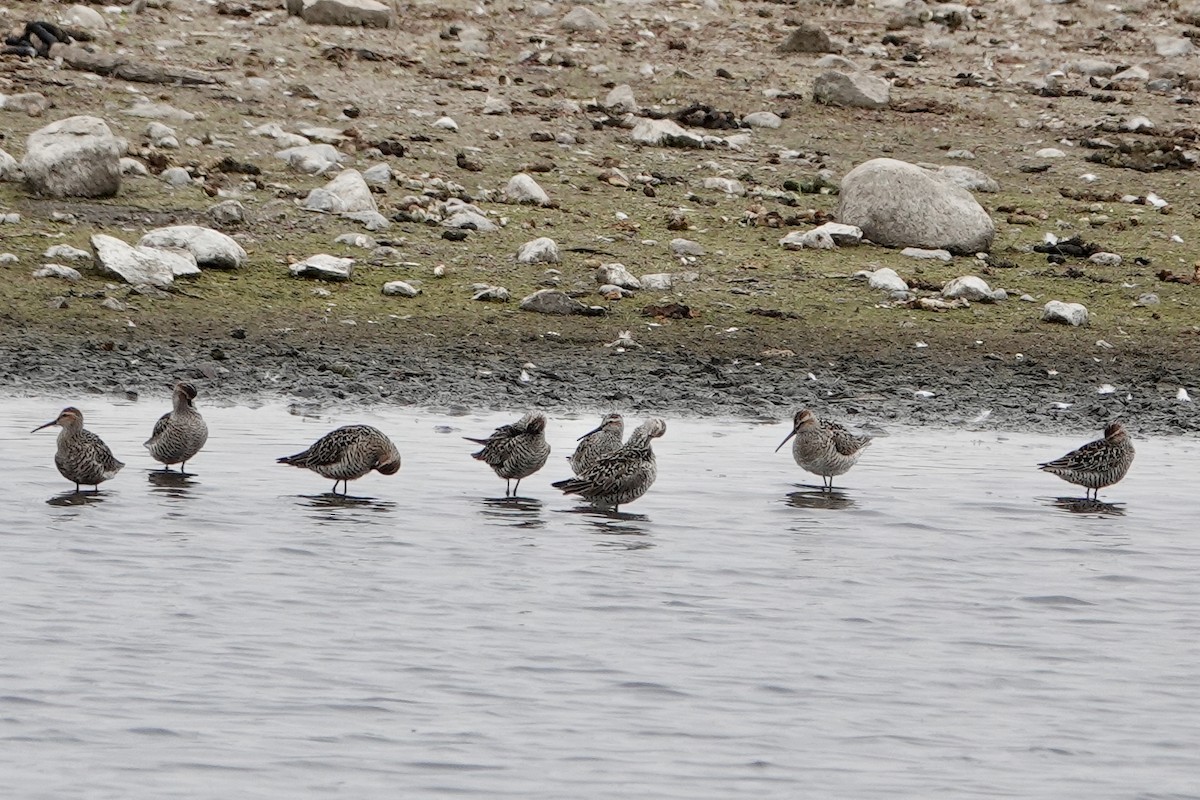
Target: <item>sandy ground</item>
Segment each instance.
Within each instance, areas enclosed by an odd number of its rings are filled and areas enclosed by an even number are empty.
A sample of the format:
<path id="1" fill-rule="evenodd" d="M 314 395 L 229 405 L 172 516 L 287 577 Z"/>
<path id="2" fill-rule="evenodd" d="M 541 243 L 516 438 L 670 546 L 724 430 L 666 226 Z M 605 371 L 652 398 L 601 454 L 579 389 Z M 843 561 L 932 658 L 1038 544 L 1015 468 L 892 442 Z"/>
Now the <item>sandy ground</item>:
<path id="1" fill-rule="evenodd" d="M 0 225 L 0 248 L 21 260 L 3 269 L 0 387 L 78 402 L 88 393 L 162 394 L 174 379 L 191 378 L 208 398 L 286 397 L 305 407 L 385 401 L 447 407 L 539 407 L 783 417 L 802 404 L 867 427 L 911 423 L 1094 429 L 1119 416 L 1136 432 L 1197 431 L 1200 421 L 1178 390 L 1200 391 L 1198 286 L 1161 281 L 1161 269 L 1190 276 L 1199 227 L 1195 171 L 1188 160 L 1152 157 L 1191 149 L 1195 55 L 1159 56 L 1157 39 L 1195 32 L 1186 9 L 1160 4 L 979 2 L 948 24 L 918 16 L 897 28 L 898 4 L 613 3 L 590 6 L 612 25 L 605 34 L 568 34 L 558 26 L 569 6 L 510 3 L 402 4 L 402 28 L 382 31 L 309 26 L 265 0 L 213 4 L 175 0 L 139 14 L 106 13 L 110 28 L 93 46 L 146 63 L 204 70 L 221 83 L 199 87 L 130 83 L 70 69 L 49 60 L 0 59 L 0 93 L 41 92 L 51 105 L 39 116 L 0 110 L 1 147 L 20 159 L 26 134 L 54 119 L 84 112 L 103 117 L 154 173 L 172 164 L 194 172 L 194 186 L 171 190 L 154 176 L 127 180 L 115 199 L 76 202 L 31 198 L 19 184 L 0 184 L 0 211 L 21 213 L 20 223 Z M 798 191 L 875 156 L 976 167 L 998 181 L 1001 192 L 976 196 L 998 224 L 993 261 L 917 262 L 873 246 L 825 252 L 785 252 L 776 241 L 833 213 L 836 195 Z M 500 232 L 447 242 L 440 226 L 400 221 L 373 236 L 396 247 L 388 256 L 332 242 L 356 224 L 300 210 L 295 201 L 329 177 L 298 175 L 274 158 L 276 143 L 247 133 L 265 122 L 339 128 L 347 167 L 389 163 L 395 179 L 375 196 L 385 217 L 408 208 L 407 195 L 462 193 L 506 223 Z M 83 247 L 98 230 L 132 240 L 156 225 L 206 221 L 205 208 L 228 197 L 244 203 L 251 220 L 230 230 L 251 256 L 237 273 L 208 273 L 165 298 L 140 297 L 85 266 L 78 285 L 29 277 L 51 243 Z M 739 116 L 764 109 L 784 117 L 777 130 L 756 130 L 739 147 L 696 150 L 636 147 L 625 122 L 600 107 L 612 87 L 629 84 L 644 116 L 670 115 L 696 103 Z M 801 19 L 824 26 L 847 58 L 893 85 L 891 110 L 828 109 L 810 101 L 818 54 L 780 54 L 774 50 Z M 938 313 L 892 307 L 850 274 L 887 265 L 929 292 L 956 275 L 978 274 L 1010 293 L 1009 301 Z M 592 272 L 613 261 L 635 273 L 696 271 L 697 281 L 619 301 L 598 296 Z M 516 311 L 516 299 L 551 283 L 607 310 L 605 317 L 549 317 Z M 1081 236 L 1123 256 L 1121 266 L 1099 267 L 1080 259 L 1056 265 L 1031 249 L 1048 233 Z M 317 251 L 360 258 L 352 283 L 320 285 L 288 277 L 287 264 Z M 148 120 L 127 113 L 140 98 L 194 112 L 194 121 L 165 120 L 185 142 L 177 151 L 150 148 L 143 135 Z M 497 203 L 499 191 L 518 170 L 530 172 L 556 201 L 551 209 Z M 557 275 L 513 261 L 518 245 L 539 236 L 552 236 L 565 253 Z M 1092 324 L 1075 330 L 1038 321 L 1048 299 L 1086 303 Z M 1070 66 L 1089 59 L 1145 68 L 1156 84 L 1082 75 Z M 0 12 L 4 27 L 59 14 L 67 5 L 11 1 Z M 508 305 L 472 302 L 472 283 L 503 284 L 515 298 Z M 384 280 L 419 281 L 423 294 L 408 301 L 379 295 Z M 698 242 L 706 254 L 681 261 L 666 246 L 676 236 Z M 259 167 L 257 176 L 224 173 L 214 166 L 226 155 Z M 703 188 L 707 177 L 738 179 L 745 197 Z M 665 303 L 684 304 L 692 314 L 674 320 L 644 310 Z M 1136 134 L 1119 127 L 1140 114 L 1156 126 Z M 1169 201 L 1166 208 L 1119 200 L 1152 193 Z M 613 166 L 631 179 L 628 187 L 598 180 Z M 511 113 L 483 114 L 488 98 L 506 100 Z M 459 123 L 457 133 L 432 126 L 444 114 Z M 403 155 L 372 150 L 383 141 L 404 145 Z M 1062 159 L 1036 155 L 1048 146 L 1063 150 Z M 611 345 L 627 330 L 637 346 Z M 1152 291 L 1159 305 L 1134 303 Z"/>

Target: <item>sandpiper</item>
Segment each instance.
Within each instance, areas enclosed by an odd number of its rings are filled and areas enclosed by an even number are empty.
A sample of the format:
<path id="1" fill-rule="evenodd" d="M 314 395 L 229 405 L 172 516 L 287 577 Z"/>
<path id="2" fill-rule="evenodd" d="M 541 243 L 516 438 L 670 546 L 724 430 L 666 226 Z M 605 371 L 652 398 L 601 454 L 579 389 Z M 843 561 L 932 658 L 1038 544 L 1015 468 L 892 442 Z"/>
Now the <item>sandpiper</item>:
<path id="1" fill-rule="evenodd" d="M 624 424 L 622 414 L 610 413 L 605 417 L 599 426 L 580 437 L 574 453 L 567 458 L 575 475 L 584 475 L 602 457 L 619 449 L 622 444 Z"/>
<path id="2" fill-rule="evenodd" d="M 837 423 L 819 420 L 811 410 L 803 409 L 795 414 L 793 429 L 776 448 L 776 452 L 794 436 L 792 451 L 795 462 L 805 470 L 823 477 L 823 488 L 833 490 L 833 476 L 844 474 L 858 461 L 862 450 L 870 444 L 871 438 L 867 436 L 856 436 Z"/>
<path id="3" fill-rule="evenodd" d="M 646 421 L 631 434 L 628 441 L 617 450 L 598 459 L 587 472 L 574 478 L 556 482 L 551 485 L 567 494 L 577 494 L 598 507 L 611 507 L 614 511 L 619 510 L 619 506 L 633 501 L 645 494 L 654 482 L 657 474 L 655 458 L 651 445 L 651 440 L 663 436 L 666 430 L 666 424 L 662 419 L 653 418 Z"/>
<path id="4" fill-rule="evenodd" d="M 1130 437 L 1119 422 L 1111 422 L 1105 429 L 1103 438 L 1088 443 L 1059 458 L 1039 465 L 1040 469 L 1055 475 L 1073 484 L 1085 486 L 1088 498 L 1098 499 L 1098 489 L 1115 484 L 1125 476 L 1132 463 L 1135 453 Z"/>
<path id="5" fill-rule="evenodd" d="M 113 478 L 125 464 L 117 459 L 107 445 L 95 434 L 83 428 L 83 414 L 75 407 L 64 408 L 55 420 L 35 428 L 33 432 L 55 425 L 60 426 L 55 457 L 55 463 L 58 470 L 67 480 L 74 482 L 78 493 L 81 485 L 92 485 L 97 492 L 99 483 Z"/>
<path id="6" fill-rule="evenodd" d="M 472 457 L 491 466 L 497 475 L 506 480 L 506 497 L 516 495 L 521 480 L 542 468 L 548 459 L 551 449 L 544 436 L 547 421 L 543 414 L 531 411 L 514 423 L 498 427 L 487 439 L 463 437 L 469 441 L 483 445 L 483 449 L 473 453 Z M 510 489 L 510 481 L 516 479 L 516 485 Z"/>
<path id="7" fill-rule="evenodd" d="M 164 470 L 169 470 L 171 465 L 181 463 L 181 473 L 185 471 L 187 461 L 197 454 L 207 441 L 208 431 L 206 423 L 193 404 L 198 392 L 193 384 L 185 382 L 176 383 L 173 394 L 173 409 L 159 418 L 153 429 L 151 438 L 144 443 L 153 458 L 164 465 Z"/>
<path id="8" fill-rule="evenodd" d="M 401 458 L 397 449 L 388 437 L 376 428 L 366 425 L 350 425 L 341 427 L 323 436 L 307 449 L 292 456 L 278 458 L 277 462 L 311 470 L 326 478 L 333 478 L 335 482 L 332 492 L 336 495 L 339 482 L 343 485 L 343 494 L 348 493 L 348 481 L 360 478 L 373 469 L 385 475 L 394 475 L 401 467 Z"/>

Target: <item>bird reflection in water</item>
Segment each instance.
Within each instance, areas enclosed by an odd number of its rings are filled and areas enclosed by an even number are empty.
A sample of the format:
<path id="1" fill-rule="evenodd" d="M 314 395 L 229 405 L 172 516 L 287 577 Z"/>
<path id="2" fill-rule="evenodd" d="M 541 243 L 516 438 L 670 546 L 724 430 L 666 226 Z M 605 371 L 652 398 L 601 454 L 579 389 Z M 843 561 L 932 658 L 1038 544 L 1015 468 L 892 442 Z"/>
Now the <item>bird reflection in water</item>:
<path id="1" fill-rule="evenodd" d="M 191 480 L 195 475 L 189 473 L 161 470 L 152 470 L 147 472 L 148 480 L 152 487 L 153 494 L 171 499 L 195 499 L 195 495 L 190 490 L 198 484 Z"/>
<path id="2" fill-rule="evenodd" d="M 72 490 L 50 498 L 45 502 L 49 505 L 57 507 L 72 507 L 94 505 L 104 502 L 105 496 L 98 491 L 76 491 Z"/>
<path id="3" fill-rule="evenodd" d="M 617 537 L 632 537 L 627 539 L 617 540 L 606 540 L 601 543 L 605 546 L 616 547 L 629 550 L 653 547 L 653 543 L 648 540 L 649 530 L 642 523 L 649 523 L 649 517 L 643 514 L 636 514 L 599 508 L 588 505 L 582 505 L 563 512 L 576 515 L 591 526 L 593 533 Z"/>
<path id="4" fill-rule="evenodd" d="M 377 513 L 388 513 L 395 510 L 396 502 L 369 497 L 357 497 L 330 492 L 318 495 L 303 495 L 298 498 L 300 503 L 316 512 L 312 515 L 319 520 L 342 522 L 349 521 L 358 521 L 369 522 L 370 518 L 361 518 L 349 512 L 362 511 Z"/>
<path id="5" fill-rule="evenodd" d="M 542 517 L 543 503 L 538 499 L 512 496 L 505 498 L 484 498 L 480 501 L 482 505 L 481 513 L 486 520 L 516 527 L 535 528 L 545 527 L 545 521 Z"/>
<path id="6" fill-rule="evenodd" d="M 1068 513 L 1109 517 L 1117 517 L 1126 515 L 1124 504 L 1116 504 L 1104 502 L 1093 498 L 1063 497 L 1050 499 L 1048 504 Z"/>
<path id="7" fill-rule="evenodd" d="M 832 510 L 849 509 L 856 506 L 856 502 L 844 492 L 832 489 L 802 486 L 802 490 L 788 493 L 783 501 L 789 506 L 800 509 L 825 509 Z"/>

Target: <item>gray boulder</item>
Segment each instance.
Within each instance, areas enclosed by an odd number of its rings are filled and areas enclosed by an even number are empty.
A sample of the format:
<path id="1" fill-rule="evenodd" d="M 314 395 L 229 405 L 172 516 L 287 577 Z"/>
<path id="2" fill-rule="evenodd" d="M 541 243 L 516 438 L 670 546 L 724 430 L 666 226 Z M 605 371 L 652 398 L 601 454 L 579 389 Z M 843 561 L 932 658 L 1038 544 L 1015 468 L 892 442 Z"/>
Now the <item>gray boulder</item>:
<path id="1" fill-rule="evenodd" d="M 206 209 L 206 216 L 215 224 L 222 227 L 233 227 L 246 222 L 247 216 L 245 207 L 238 200 L 230 199 L 218 203 Z"/>
<path id="2" fill-rule="evenodd" d="M 234 239 L 213 229 L 194 225 L 179 225 L 155 229 L 145 234 L 139 242 L 140 246 L 185 250 L 191 253 L 198 266 L 217 269 L 235 269 L 245 265 L 247 258 L 246 252 Z"/>
<path id="3" fill-rule="evenodd" d="M 504 197 L 509 203 L 532 204 L 542 206 L 550 205 L 550 198 L 543 188 L 529 175 L 525 173 L 518 173 L 509 180 L 504 190 Z"/>
<path id="4" fill-rule="evenodd" d="M 968 275 L 955 278 L 945 284 L 941 292 L 943 297 L 950 300 L 963 299 L 974 302 L 993 302 L 1007 298 L 1007 294 L 1001 290 L 994 290 L 980 277 L 973 275 Z"/>
<path id="5" fill-rule="evenodd" d="M 451 228 L 465 228 L 472 229 L 482 232 L 495 232 L 500 228 L 483 214 L 464 208 L 453 213 L 442 222 L 443 226 Z"/>
<path id="6" fill-rule="evenodd" d="M 16 182 L 22 180 L 22 173 L 19 164 L 13 157 L 3 150 L 0 150 L 0 182 Z"/>
<path id="7" fill-rule="evenodd" d="M 580 313 L 584 310 L 585 306 L 562 291 L 551 289 L 544 289 L 535 292 L 521 300 L 520 310 L 546 314 L 567 315 Z"/>
<path id="8" fill-rule="evenodd" d="M 294 170 L 303 174 L 321 174 L 339 165 L 342 155 L 334 146 L 327 144 L 309 144 L 292 147 L 276 152 L 275 157 L 284 161 Z"/>
<path id="9" fill-rule="evenodd" d="M 637 278 L 632 275 L 625 266 L 619 263 L 613 263 L 599 266 L 595 272 L 595 278 L 598 283 L 614 285 L 624 289 L 636 290 L 641 289 L 641 285 Z"/>
<path id="10" fill-rule="evenodd" d="M 82 275 L 74 268 L 62 265 L 52 263 L 48 263 L 33 272 L 31 277 L 38 278 L 58 278 L 66 280 L 70 282 L 77 282 L 82 279 Z"/>
<path id="11" fill-rule="evenodd" d="M 866 239 L 888 247 L 913 247 L 948 250 L 953 253 L 970 254 L 989 250 L 995 233 L 994 222 L 969 192 L 915 165 L 894 159 L 882 158 L 864 162 L 847 174 L 841 182 L 837 215 L 838 221 L 861 228 Z"/>
<path id="12" fill-rule="evenodd" d="M 848 73 L 831 70 L 819 74 L 813 83 L 813 101 L 826 105 L 856 108 L 877 109 L 887 108 L 890 103 L 890 85 L 886 80 L 861 72 Z"/>
<path id="13" fill-rule="evenodd" d="M 119 191 L 121 180 L 120 162 L 122 147 L 121 141 L 113 135 L 104 120 L 90 116 L 74 116 L 50 124 L 30 134 L 21 166 L 27 190 L 34 194 L 51 197 L 111 197 Z"/>
<path id="14" fill-rule="evenodd" d="M 595 12 L 583 6 L 576 6 L 559 21 L 559 28 L 568 32 L 579 33 L 601 33 L 607 31 L 609 27 L 607 22 Z"/>
<path id="15" fill-rule="evenodd" d="M 384 284 L 382 288 L 382 294 L 386 296 L 395 296 L 411 298 L 421 294 L 421 290 L 404 281 L 392 281 Z"/>
<path id="16" fill-rule="evenodd" d="M 149 286 L 164 288 L 170 286 L 176 277 L 199 275 L 200 271 L 193 257 L 188 252 L 141 246 L 134 247 L 119 239 L 102 234 L 95 234 L 91 238 L 97 268 L 104 273 L 116 276 L 133 286 Z"/>
<path id="17" fill-rule="evenodd" d="M 687 130 L 672 120 L 666 119 L 641 119 L 636 125 L 629 136 L 635 143 L 653 146 L 665 146 L 687 148 L 703 148 L 705 145 L 703 137 Z"/>
<path id="18" fill-rule="evenodd" d="M 290 274 L 294 277 L 308 278 L 339 282 L 349 281 L 353 274 L 354 259 L 337 257 L 326 254 L 316 254 L 300 262 L 292 264 L 289 268 Z"/>

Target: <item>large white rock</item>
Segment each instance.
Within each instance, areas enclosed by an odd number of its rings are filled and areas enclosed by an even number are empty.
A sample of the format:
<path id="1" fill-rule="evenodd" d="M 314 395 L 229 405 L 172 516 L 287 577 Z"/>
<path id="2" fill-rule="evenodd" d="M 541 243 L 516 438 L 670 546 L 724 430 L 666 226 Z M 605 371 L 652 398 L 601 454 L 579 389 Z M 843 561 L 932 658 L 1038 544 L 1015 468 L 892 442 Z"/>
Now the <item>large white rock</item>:
<path id="1" fill-rule="evenodd" d="M 289 270 L 292 277 L 298 277 L 320 279 L 330 281 L 342 282 L 350 280 L 353 274 L 354 259 L 337 257 L 326 254 L 315 254 L 304 260 L 290 265 Z"/>
<path id="2" fill-rule="evenodd" d="M 192 225 L 180 225 L 154 229 L 145 234 L 138 243 L 142 246 L 186 250 L 192 254 L 198 266 L 219 269 L 235 269 L 245 265 L 247 258 L 247 254 L 240 244 L 229 236 L 207 227 Z"/>
<path id="3" fill-rule="evenodd" d="M 379 212 L 369 187 L 359 171 L 355 169 L 347 169 L 340 173 L 324 187 L 312 189 L 304 201 L 303 207 L 308 210 L 335 213 L 368 211 Z"/>
<path id="4" fill-rule="evenodd" d="M 516 258 L 518 263 L 524 264 L 547 263 L 560 263 L 561 258 L 557 244 L 553 239 L 546 237 L 541 237 L 523 244 L 519 249 Z"/>
<path id="5" fill-rule="evenodd" d="M 176 277 L 198 275 L 200 270 L 189 252 L 141 246 L 134 247 L 117 238 L 102 234 L 94 234 L 90 241 L 96 256 L 95 263 L 99 271 L 119 277 L 126 282 L 135 286 L 147 285 L 162 288 L 169 287 Z"/>
<path id="6" fill-rule="evenodd" d="M 581 312 L 584 308 L 583 304 L 561 291 L 553 289 L 542 289 L 522 299 L 519 306 L 521 310 L 546 314 L 568 315 Z"/>
<path id="7" fill-rule="evenodd" d="M 1043 310 L 1042 320 L 1050 322 L 1075 326 L 1081 326 L 1088 322 L 1088 311 L 1084 305 L 1077 303 L 1066 303 L 1061 301 L 1053 300 L 1046 303 Z"/>
<path id="8" fill-rule="evenodd" d="M 614 263 L 599 266 L 595 272 L 595 278 L 598 283 L 615 285 L 623 289 L 637 290 L 641 288 L 640 281 L 630 273 L 624 265 L 619 263 Z"/>
<path id="9" fill-rule="evenodd" d="M 288 6 L 289 12 L 298 13 L 308 24 L 318 24 L 363 27 L 390 28 L 395 22 L 395 15 L 392 8 L 376 0 L 297 0 L 289 0 Z M 292 11 L 298 7 L 298 11 Z"/>
<path id="10" fill-rule="evenodd" d="M 49 263 L 32 272 L 32 277 L 37 278 L 60 278 L 72 282 L 77 282 L 82 279 L 82 275 L 74 268 L 58 264 Z"/>
<path id="11" fill-rule="evenodd" d="M 813 101 L 826 105 L 872 109 L 886 108 L 890 103 L 890 85 L 886 80 L 861 72 L 848 73 L 831 70 L 819 74 L 813 83 Z"/>
<path id="12" fill-rule="evenodd" d="M 995 232 L 993 221 L 969 192 L 915 165 L 889 158 L 880 158 L 864 162 L 847 174 L 841 182 L 837 215 L 838 221 L 861 228 L 866 239 L 888 247 L 915 247 L 947 250 L 954 253 L 972 254 L 990 249 Z"/>
<path id="13" fill-rule="evenodd" d="M 286 162 L 293 170 L 305 174 L 320 174 L 339 165 L 342 155 L 334 146 L 327 144 L 310 144 L 287 148 L 276 153 L 276 157 Z"/>
<path id="14" fill-rule="evenodd" d="M 530 175 L 523 173 L 518 173 L 509 180 L 504 190 L 505 199 L 510 203 L 533 204 L 543 206 L 549 205 L 551 201 L 547 193 Z"/>
<path id="15" fill-rule="evenodd" d="M 34 194 L 52 197 L 111 197 L 119 191 L 121 179 L 120 161 L 122 146 L 103 120 L 93 116 L 74 116 L 50 124 L 28 135 L 25 155 L 21 165 L 26 188 Z"/>
<path id="16" fill-rule="evenodd" d="M 782 118 L 778 115 L 769 111 L 757 111 L 745 115 L 742 120 L 743 124 L 751 128 L 774 129 L 780 128 L 782 124 Z"/>
<path id="17" fill-rule="evenodd" d="M 622 112 L 634 112 L 638 110 L 638 105 L 631 87 L 627 84 L 621 84 L 612 89 L 605 98 L 604 107 L 611 111 Z"/>

